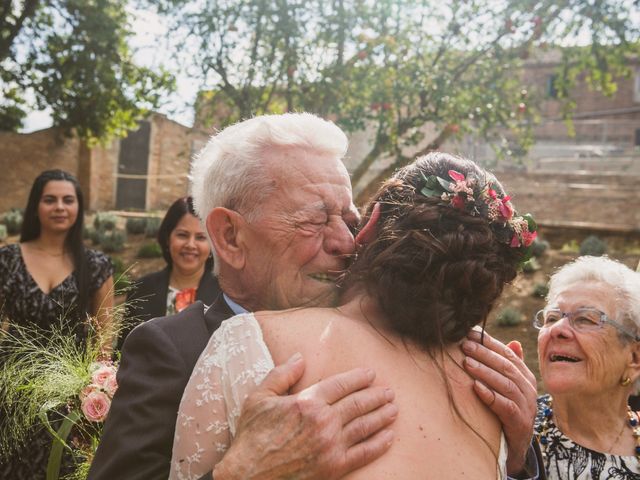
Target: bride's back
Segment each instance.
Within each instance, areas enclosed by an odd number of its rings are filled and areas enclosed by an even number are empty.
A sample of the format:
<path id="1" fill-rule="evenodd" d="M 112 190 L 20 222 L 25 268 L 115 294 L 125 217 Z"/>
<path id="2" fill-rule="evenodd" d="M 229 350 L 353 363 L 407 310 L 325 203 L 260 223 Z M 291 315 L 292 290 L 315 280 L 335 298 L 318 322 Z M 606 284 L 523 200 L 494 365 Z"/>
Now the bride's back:
<path id="1" fill-rule="evenodd" d="M 404 344 L 398 336 L 390 332 L 381 331 L 367 322 L 331 309 L 306 309 L 281 313 L 256 315 L 262 326 L 264 337 L 276 364 L 282 363 L 296 351 L 302 353 L 306 361 L 305 374 L 294 390 L 299 391 L 323 378 L 352 368 L 365 366 L 376 371 L 376 384 L 390 387 L 395 393 L 395 402 L 400 412 L 393 426 L 394 440 L 390 451 L 376 461 L 345 477 L 351 479 L 451 479 L 455 478 L 492 479 L 497 478 L 501 431 L 499 421 L 478 399 L 472 389 L 472 380 L 460 367 L 463 355 L 457 345 L 450 345 L 436 361 L 424 351 L 412 344 Z"/>
<path id="2" fill-rule="evenodd" d="M 533 222 L 516 214 L 502 187 L 494 177 L 470 161 L 439 153 L 432 153 L 401 169 L 381 187 L 368 206 L 366 214 L 367 222 L 356 238 L 360 248 L 343 281 L 343 305 L 336 309 L 309 309 L 257 316 L 264 327 L 265 338 L 277 364 L 299 350 L 306 359 L 306 373 L 297 388 L 301 389 L 330 375 L 356 367 L 369 366 L 376 371 L 378 383 L 394 389 L 399 412 L 394 428 L 396 437 L 391 451 L 376 462 L 353 474 L 353 478 L 459 478 L 496 479 L 502 435 L 498 421 L 481 403 L 472 390 L 472 382 L 461 367 L 463 357 L 458 345 L 471 329 L 485 320 L 506 284 L 515 278 L 517 269 L 535 235 Z M 329 244 L 317 255 L 330 254 Z"/>

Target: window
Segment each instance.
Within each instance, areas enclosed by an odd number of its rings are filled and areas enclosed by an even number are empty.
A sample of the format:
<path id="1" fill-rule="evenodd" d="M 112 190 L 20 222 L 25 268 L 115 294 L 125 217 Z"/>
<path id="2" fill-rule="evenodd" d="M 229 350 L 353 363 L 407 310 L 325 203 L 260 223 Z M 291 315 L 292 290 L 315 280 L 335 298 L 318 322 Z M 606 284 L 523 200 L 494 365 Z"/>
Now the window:
<path id="1" fill-rule="evenodd" d="M 556 87 L 555 84 L 557 78 L 557 74 L 552 74 L 547 76 L 547 86 L 546 90 L 548 98 L 557 98 L 558 96 L 558 92 Z"/>

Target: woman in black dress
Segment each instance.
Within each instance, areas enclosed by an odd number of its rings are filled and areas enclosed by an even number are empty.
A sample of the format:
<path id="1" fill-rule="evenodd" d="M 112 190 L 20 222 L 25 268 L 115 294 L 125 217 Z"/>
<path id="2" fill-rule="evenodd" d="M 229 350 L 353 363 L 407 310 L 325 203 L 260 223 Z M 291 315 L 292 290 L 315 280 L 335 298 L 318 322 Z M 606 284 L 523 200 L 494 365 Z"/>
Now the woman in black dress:
<path id="1" fill-rule="evenodd" d="M 101 253 L 84 247 L 82 239 L 84 215 L 83 195 L 78 182 L 72 175 L 61 170 L 48 170 L 40 174 L 33 183 L 25 212 L 19 243 L 0 248 L 0 302 L 3 327 L 11 332 L 15 326 L 36 327 L 45 331 L 63 323 L 80 343 L 86 339 L 89 315 L 95 318 L 98 328 L 107 328 L 112 318 L 109 312 L 113 306 L 113 267 L 109 258 Z M 35 432 L 24 447 L 18 450 L 9 458 L 0 460 L 0 478 L 25 479 L 44 479 L 52 437 L 43 429 Z M 108 338 L 103 347 L 106 355 L 110 352 L 111 346 Z"/>
<path id="2" fill-rule="evenodd" d="M 199 299 L 209 306 L 221 292 L 217 282 L 212 274 L 213 260 L 208 239 L 194 210 L 191 197 L 182 197 L 175 201 L 169 208 L 160 226 L 157 238 L 167 265 L 164 269 L 147 275 L 138 280 L 127 298 L 128 307 L 127 318 L 129 326 L 122 331 L 119 346 L 123 344 L 125 338 L 134 326 L 152 318 L 175 314 Z"/>

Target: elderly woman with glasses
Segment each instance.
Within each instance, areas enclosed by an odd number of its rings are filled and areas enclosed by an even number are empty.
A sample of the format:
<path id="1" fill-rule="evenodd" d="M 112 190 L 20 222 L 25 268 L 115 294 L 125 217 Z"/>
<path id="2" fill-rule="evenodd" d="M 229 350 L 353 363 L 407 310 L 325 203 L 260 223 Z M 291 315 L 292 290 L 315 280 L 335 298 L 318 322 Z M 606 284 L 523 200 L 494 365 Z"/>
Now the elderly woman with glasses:
<path id="1" fill-rule="evenodd" d="M 540 397 L 535 428 L 545 459 L 546 472 L 549 479 L 640 479 L 640 417 L 627 406 L 627 399 L 640 382 L 640 275 L 619 262 L 603 257 L 584 256 L 563 267 L 551 277 L 547 306 L 535 315 L 534 326 L 539 329 L 538 348 L 541 375 L 547 394 Z"/>

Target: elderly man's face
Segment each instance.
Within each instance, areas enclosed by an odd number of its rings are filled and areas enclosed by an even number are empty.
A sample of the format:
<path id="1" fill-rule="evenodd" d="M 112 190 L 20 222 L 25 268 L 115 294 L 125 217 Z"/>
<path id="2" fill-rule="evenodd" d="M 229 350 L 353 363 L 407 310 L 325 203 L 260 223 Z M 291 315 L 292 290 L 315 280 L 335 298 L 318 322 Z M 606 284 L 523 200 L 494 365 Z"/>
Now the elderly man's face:
<path id="1" fill-rule="evenodd" d="M 250 309 L 281 309 L 301 306 L 316 305 L 328 306 L 333 304 L 337 297 L 336 281 L 347 265 L 348 258 L 354 251 L 354 239 L 350 229 L 358 223 L 359 216 L 353 203 L 349 176 L 343 164 L 338 158 L 306 150 L 281 148 L 267 152 L 265 156 L 265 174 L 270 176 L 276 183 L 276 189 L 260 207 L 258 219 L 247 224 L 247 256 L 245 278 L 251 285 L 245 285 L 251 292 Z"/>

